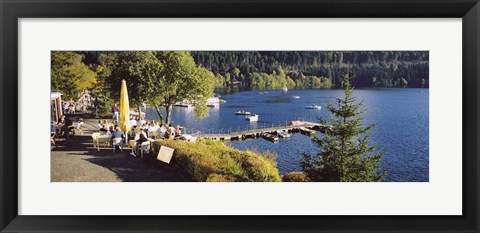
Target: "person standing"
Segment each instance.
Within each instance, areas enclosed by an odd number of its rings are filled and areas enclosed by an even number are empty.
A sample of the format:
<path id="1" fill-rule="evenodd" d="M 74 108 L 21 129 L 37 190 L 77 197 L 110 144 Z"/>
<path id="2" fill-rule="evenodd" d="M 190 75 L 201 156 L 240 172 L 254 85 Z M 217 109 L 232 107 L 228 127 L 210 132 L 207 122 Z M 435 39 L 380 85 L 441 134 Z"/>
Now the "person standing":
<path id="1" fill-rule="evenodd" d="M 69 110 L 69 104 L 66 100 L 63 105 L 63 114 L 67 114 Z"/>
<path id="2" fill-rule="evenodd" d="M 70 105 L 71 111 L 70 109 L 70 113 L 71 113 L 75 114 L 76 110 L 76 102 L 73 101 Z"/>
<path id="3" fill-rule="evenodd" d="M 114 104 L 112 108 L 112 114 L 113 114 L 112 118 L 112 122 L 114 122 L 118 123 L 119 117 L 119 108 L 117 104 Z"/>

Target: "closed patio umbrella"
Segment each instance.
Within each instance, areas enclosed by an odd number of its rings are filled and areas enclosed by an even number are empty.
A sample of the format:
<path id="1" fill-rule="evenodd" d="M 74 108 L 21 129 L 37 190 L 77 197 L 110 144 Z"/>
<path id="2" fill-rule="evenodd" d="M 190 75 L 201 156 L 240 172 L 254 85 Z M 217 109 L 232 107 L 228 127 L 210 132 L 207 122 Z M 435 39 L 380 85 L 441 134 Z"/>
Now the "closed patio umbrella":
<path id="1" fill-rule="evenodd" d="M 129 114 L 130 110 L 129 109 L 129 101 L 126 84 L 125 80 L 122 80 L 120 96 L 120 127 L 122 131 L 123 132 L 127 134 L 130 130 L 129 121 Z"/>

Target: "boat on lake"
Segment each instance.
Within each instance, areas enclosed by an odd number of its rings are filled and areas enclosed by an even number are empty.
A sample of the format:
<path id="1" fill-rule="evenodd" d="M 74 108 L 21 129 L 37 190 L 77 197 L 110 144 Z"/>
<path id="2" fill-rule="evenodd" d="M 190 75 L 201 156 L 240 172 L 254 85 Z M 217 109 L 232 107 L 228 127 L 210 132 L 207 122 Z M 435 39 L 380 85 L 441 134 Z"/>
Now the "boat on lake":
<path id="1" fill-rule="evenodd" d="M 256 114 L 251 114 L 251 115 L 246 117 L 245 119 L 251 122 L 255 122 L 258 121 L 258 115 Z"/>
<path id="2" fill-rule="evenodd" d="M 172 106 L 179 107 L 186 107 L 187 108 L 192 106 L 186 103 L 182 103 L 180 102 L 175 104 Z"/>
<path id="3" fill-rule="evenodd" d="M 289 91 L 287 90 L 289 89 L 285 86 L 281 89 L 285 92 Z"/>
<path id="4" fill-rule="evenodd" d="M 277 133 L 277 135 L 281 138 L 288 138 L 292 135 L 290 134 L 285 130 L 279 130 L 275 132 Z"/>
<path id="5" fill-rule="evenodd" d="M 207 105 L 215 104 L 219 104 L 220 102 L 220 101 L 219 97 L 210 97 L 212 98 L 208 98 L 206 102 Z"/>
<path id="6" fill-rule="evenodd" d="M 274 142 L 278 142 L 279 138 L 279 137 L 273 134 L 268 133 L 264 133 L 261 135 L 264 139 Z"/>
<path id="7" fill-rule="evenodd" d="M 245 111 L 239 111 L 235 112 L 235 115 L 252 115 L 251 112 Z"/>
<path id="8" fill-rule="evenodd" d="M 297 99 L 301 98 L 299 97 L 301 96 L 292 96 L 292 98 Z"/>
<path id="9" fill-rule="evenodd" d="M 138 115 L 139 115 L 137 110 L 133 110 L 129 111 L 130 116 L 134 117 L 138 117 Z M 141 116 L 144 117 L 145 117 L 146 113 L 145 112 L 141 112 Z"/>
<path id="10" fill-rule="evenodd" d="M 314 105 L 309 105 L 304 108 L 308 109 L 316 109 L 320 110 L 321 108 L 321 106 L 313 104 Z"/>

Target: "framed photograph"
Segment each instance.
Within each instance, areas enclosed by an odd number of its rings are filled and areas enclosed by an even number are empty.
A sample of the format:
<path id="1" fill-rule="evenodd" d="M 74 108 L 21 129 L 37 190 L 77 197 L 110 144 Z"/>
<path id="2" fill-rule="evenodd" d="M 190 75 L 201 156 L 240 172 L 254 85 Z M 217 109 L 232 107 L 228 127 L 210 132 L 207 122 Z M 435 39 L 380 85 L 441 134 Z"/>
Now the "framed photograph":
<path id="1" fill-rule="evenodd" d="M 296 232 L 384 232 L 479 232 L 478 84 L 480 6 L 477 0 L 453 1 L 436 0 L 398 1 L 210 1 L 48 1 L 1 1 L 1 83 L 0 232 L 208 232 L 212 231 L 235 232 L 291 231 Z"/>

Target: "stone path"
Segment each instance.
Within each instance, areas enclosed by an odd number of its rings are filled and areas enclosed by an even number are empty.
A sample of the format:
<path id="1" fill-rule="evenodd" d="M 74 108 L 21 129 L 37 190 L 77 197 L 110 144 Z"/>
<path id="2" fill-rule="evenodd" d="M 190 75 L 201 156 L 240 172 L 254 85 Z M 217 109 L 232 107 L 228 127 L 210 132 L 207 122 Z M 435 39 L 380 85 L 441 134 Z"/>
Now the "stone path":
<path id="1" fill-rule="evenodd" d="M 51 152 L 51 182 L 167 182 L 165 181 L 174 182 L 185 181 L 168 165 L 160 162 L 134 157 L 129 154 L 131 150 L 126 146 L 122 152 L 113 152 L 111 147 L 101 148 L 99 152 L 93 147 L 91 135 L 95 131 L 95 127 L 98 123 L 98 119 L 85 119 L 84 130 L 84 135 L 76 135 L 67 140 L 61 140 L 57 141 L 57 145 Z M 72 117 L 75 126 L 79 115 Z"/>

